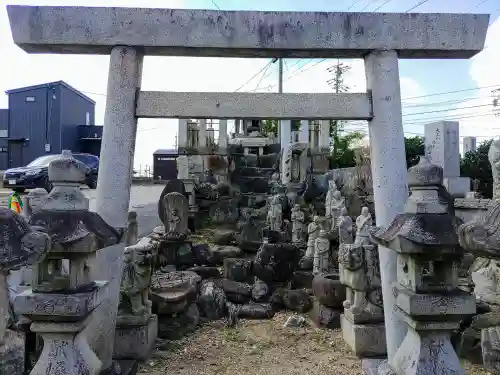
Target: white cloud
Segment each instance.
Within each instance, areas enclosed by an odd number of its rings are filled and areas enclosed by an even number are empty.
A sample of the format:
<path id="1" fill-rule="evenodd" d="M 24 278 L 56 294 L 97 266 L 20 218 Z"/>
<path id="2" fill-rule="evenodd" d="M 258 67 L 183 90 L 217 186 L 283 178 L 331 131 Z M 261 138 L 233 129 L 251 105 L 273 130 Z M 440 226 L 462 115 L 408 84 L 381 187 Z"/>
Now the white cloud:
<path id="1" fill-rule="evenodd" d="M 4 90 L 51 81 L 63 80 L 96 100 L 96 123 L 101 125 L 104 117 L 105 97 L 109 58 L 105 56 L 37 55 L 27 54 L 12 43 L 5 8 L 0 10 L 0 46 L 7 57 L 0 73 L 0 89 Z M 177 57 L 145 57 L 142 85 L 143 90 L 178 91 L 234 91 L 269 62 L 266 59 L 193 58 Z M 336 60 L 301 62 L 297 64 L 294 59 L 285 63 L 284 92 L 333 92 L 332 88 L 326 82 L 329 77 L 328 67 L 335 64 Z M 170 148 L 174 146 L 177 127 L 177 120 L 162 120 L 140 119 L 136 147 L 135 166 L 152 164 L 152 152 L 159 148 Z M 87 0 L 85 5 L 96 6 L 186 7 L 182 0 L 165 1 L 159 0 Z M 240 91 L 277 91 L 277 63 L 243 87 Z M 343 61 L 352 67 L 346 77 L 346 82 L 352 92 L 364 92 L 366 88 L 364 65 L 362 60 Z M 403 98 L 424 95 L 418 82 L 409 77 L 401 77 L 401 89 Z M 7 107 L 6 98 L 0 98 L 0 107 Z M 44 5 L 60 4 L 60 1 L 45 1 Z M 66 1 L 65 5 L 74 5 L 74 1 Z M 24 2 L 11 0 L 11 4 Z"/>
<path id="2" fill-rule="evenodd" d="M 500 45 L 497 43 L 500 38 L 500 18 L 498 18 L 489 26 L 484 50 L 471 59 L 471 63 L 469 71 L 470 76 L 476 83 L 478 87 L 483 87 L 485 88 L 472 92 L 470 96 L 475 98 L 456 105 L 463 108 L 446 114 L 455 117 L 460 117 L 473 116 L 475 117 L 457 119 L 460 123 L 460 136 L 477 136 L 478 144 L 490 137 L 497 137 L 500 133 L 500 118 L 491 114 L 495 112 L 492 105 L 493 99 L 491 92 L 494 88 L 489 86 L 497 85 L 500 89 L 500 76 L 498 73 L 498 67 L 500 63 Z"/>

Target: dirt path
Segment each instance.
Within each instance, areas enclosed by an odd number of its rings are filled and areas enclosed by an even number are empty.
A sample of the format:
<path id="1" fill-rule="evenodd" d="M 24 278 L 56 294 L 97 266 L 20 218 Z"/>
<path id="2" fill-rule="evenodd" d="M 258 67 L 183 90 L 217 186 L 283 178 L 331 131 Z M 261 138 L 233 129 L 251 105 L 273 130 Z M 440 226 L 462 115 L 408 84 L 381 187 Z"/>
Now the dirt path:
<path id="1" fill-rule="evenodd" d="M 353 356 L 341 338 L 340 330 L 335 331 L 315 329 L 311 324 L 303 328 L 282 327 L 290 313 L 276 315 L 272 320 L 241 321 L 237 328 L 227 328 L 223 322 L 207 323 L 191 336 L 180 341 L 161 344 L 150 361 L 142 366 L 139 374 L 163 375 L 169 373 L 180 375 L 300 375 L 315 373 L 315 375 L 352 375 L 362 373 L 360 360 Z"/>

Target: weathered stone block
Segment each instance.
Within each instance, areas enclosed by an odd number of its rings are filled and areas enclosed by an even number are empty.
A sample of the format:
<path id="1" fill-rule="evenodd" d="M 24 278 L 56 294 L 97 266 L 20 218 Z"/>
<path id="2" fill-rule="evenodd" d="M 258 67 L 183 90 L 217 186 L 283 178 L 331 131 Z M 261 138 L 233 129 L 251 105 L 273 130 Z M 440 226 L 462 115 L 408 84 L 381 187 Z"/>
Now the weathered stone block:
<path id="1" fill-rule="evenodd" d="M 383 323 L 379 324 L 355 324 L 350 321 L 343 315 L 341 317 L 341 325 L 343 337 L 345 341 L 357 357 L 381 357 L 386 355 L 386 342 L 385 327 Z"/>
<path id="2" fill-rule="evenodd" d="M 42 293 L 33 293 L 30 289 L 16 296 L 14 303 L 14 309 L 17 315 L 25 315 L 33 319 L 34 317 L 38 321 L 77 321 L 86 317 L 100 305 L 108 297 L 108 283 L 104 281 L 99 281 L 97 287 L 90 292 L 70 294 Z"/>
<path id="3" fill-rule="evenodd" d="M 158 329 L 158 317 L 155 315 L 151 315 L 150 317 L 145 319 L 142 317 L 135 322 L 131 321 L 125 322 L 120 321 L 120 317 L 118 317 L 115 333 L 115 341 L 113 359 L 125 359 L 146 360 L 150 355 L 154 347 Z"/>

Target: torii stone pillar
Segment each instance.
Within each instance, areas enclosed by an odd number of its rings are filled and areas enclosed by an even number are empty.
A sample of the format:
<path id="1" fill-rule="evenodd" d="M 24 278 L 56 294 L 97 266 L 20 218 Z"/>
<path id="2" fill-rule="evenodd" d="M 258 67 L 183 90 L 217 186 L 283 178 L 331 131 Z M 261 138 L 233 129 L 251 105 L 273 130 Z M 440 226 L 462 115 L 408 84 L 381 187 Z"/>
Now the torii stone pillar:
<path id="1" fill-rule="evenodd" d="M 96 210 L 108 224 L 116 228 L 125 230 L 127 224 L 137 125 L 137 119 L 135 115 L 136 101 L 136 96 L 141 84 L 143 56 L 138 49 L 128 47 L 118 46 L 112 49 L 110 57 L 104 124 L 100 158 L 101 159 L 97 190 Z M 105 371 L 111 367 L 114 341 L 119 289 L 113 289 L 109 291 L 117 304 L 112 304 L 102 319 L 102 325 L 107 330 L 106 334 L 97 335 L 101 350 L 98 355 L 103 365 L 101 371 Z M 113 282 L 117 287 L 119 288 L 119 282 Z M 119 275 L 114 275 L 119 279 Z"/>
<path id="2" fill-rule="evenodd" d="M 394 51 L 374 51 L 365 56 L 365 68 L 367 83 L 367 89 L 372 91 L 373 112 L 375 117 L 369 122 L 369 130 L 372 172 L 376 219 L 378 226 L 388 226 L 396 215 L 404 212 L 404 208 L 407 197 L 407 173 L 404 140 L 398 60 L 398 54 Z M 392 285 L 396 280 L 396 253 L 383 247 L 379 247 L 379 254 L 381 269 L 382 292 L 383 296 L 388 359 L 390 363 L 405 336 L 407 328 L 402 316 L 395 304 L 395 297 L 393 293 Z"/>
<path id="3" fill-rule="evenodd" d="M 96 210 L 108 224 L 116 228 L 125 229 L 127 224 L 136 135 L 137 125 L 137 119 L 135 115 L 136 96 L 141 84 L 143 55 L 137 49 L 123 46 L 117 46 L 112 49 L 110 59 L 103 133 L 100 158 L 101 160 L 97 188 Z"/>
<path id="4" fill-rule="evenodd" d="M 286 157 L 291 141 L 291 120 L 281 120 L 280 123 L 280 139 L 282 156 L 281 169 L 281 177 L 282 183 L 286 185 L 286 184 L 290 183 L 290 179 L 291 175 L 290 170 L 290 165 L 286 165 L 292 161 Z"/>

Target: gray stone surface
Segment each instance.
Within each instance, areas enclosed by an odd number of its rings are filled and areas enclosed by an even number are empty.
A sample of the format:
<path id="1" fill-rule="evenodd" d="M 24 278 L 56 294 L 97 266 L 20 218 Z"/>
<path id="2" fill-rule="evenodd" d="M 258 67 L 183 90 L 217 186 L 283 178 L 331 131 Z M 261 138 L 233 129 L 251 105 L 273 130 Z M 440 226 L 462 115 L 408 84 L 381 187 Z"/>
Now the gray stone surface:
<path id="1" fill-rule="evenodd" d="M 378 357 L 386 355 L 386 333 L 384 324 L 354 324 L 343 315 L 341 317 L 341 325 L 343 338 L 357 357 Z"/>
<path id="2" fill-rule="evenodd" d="M 147 118 L 230 118 L 243 118 L 264 119 L 268 118 L 313 119 L 329 118 L 365 120 L 372 118 L 370 99 L 369 94 L 361 93 L 343 93 L 339 94 L 313 93 L 285 93 L 278 95 L 274 93 L 222 93 L 200 92 L 160 92 L 144 91 L 139 94 L 136 116 Z"/>
<path id="3" fill-rule="evenodd" d="M 145 46 L 145 54 L 241 57 L 246 56 L 274 57 L 284 55 L 288 57 L 322 57 L 328 58 L 341 57 L 361 58 L 370 50 L 397 50 L 401 58 L 469 58 L 483 49 L 490 15 L 459 14 L 340 13 L 228 11 L 204 10 L 117 8 L 7 6 L 14 42 L 28 52 L 107 54 L 117 45 Z"/>
<path id="4" fill-rule="evenodd" d="M 116 327 L 115 336 L 115 342 L 113 355 L 113 359 L 127 359 L 146 360 L 150 355 L 154 347 L 158 329 L 158 317 L 155 315 L 151 315 L 145 324 L 124 324 L 118 323 Z"/>

